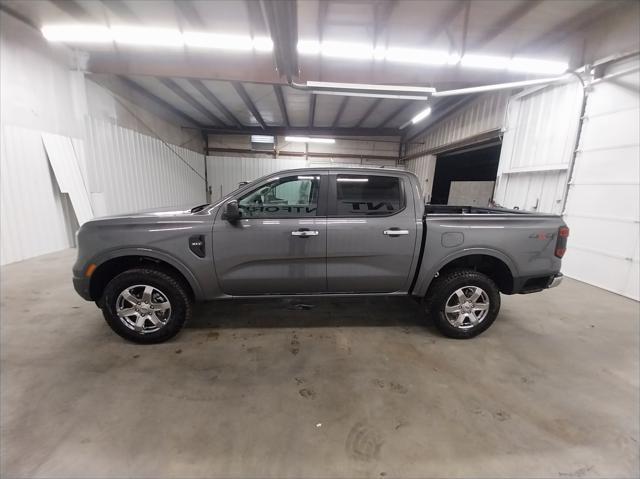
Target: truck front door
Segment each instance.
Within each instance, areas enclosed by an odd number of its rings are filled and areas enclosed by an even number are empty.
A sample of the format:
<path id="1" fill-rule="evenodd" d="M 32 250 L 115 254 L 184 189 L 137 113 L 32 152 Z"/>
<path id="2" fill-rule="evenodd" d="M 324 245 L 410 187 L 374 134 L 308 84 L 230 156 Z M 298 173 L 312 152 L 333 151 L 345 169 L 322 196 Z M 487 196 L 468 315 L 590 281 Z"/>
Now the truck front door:
<path id="1" fill-rule="evenodd" d="M 220 211 L 213 226 L 213 250 L 216 273 L 223 292 L 230 295 L 321 293 L 326 291 L 326 219 L 322 210 L 326 205 L 327 177 L 321 172 L 304 173 L 266 179 L 249 192 L 236 198 L 242 217 L 234 223 L 224 220 Z"/>
<path id="2" fill-rule="evenodd" d="M 327 221 L 327 285 L 329 293 L 387 293 L 408 290 L 411 279 L 409 275 L 418 241 L 415 208 L 412 192 L 407 177 L 401 173 L 383 172 L 362 174 L 334 173 L 330 175 L 329 206 Z"/>

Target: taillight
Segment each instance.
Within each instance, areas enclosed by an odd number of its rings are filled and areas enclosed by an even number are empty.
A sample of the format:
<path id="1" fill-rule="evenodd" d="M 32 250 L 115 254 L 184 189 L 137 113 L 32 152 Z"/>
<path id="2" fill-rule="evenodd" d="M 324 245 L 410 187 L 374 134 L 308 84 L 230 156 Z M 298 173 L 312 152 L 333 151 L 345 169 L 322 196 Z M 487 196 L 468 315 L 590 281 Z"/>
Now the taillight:
<path id="1" fill-rule="evenodd" d="M 559 258 L 563 257 L 566 251 L 567 239 L 569 235 L 569 228 L 565 226 L 559 228 L 558 232 L 558 236 L 555 251 L 555 256 Z"/>

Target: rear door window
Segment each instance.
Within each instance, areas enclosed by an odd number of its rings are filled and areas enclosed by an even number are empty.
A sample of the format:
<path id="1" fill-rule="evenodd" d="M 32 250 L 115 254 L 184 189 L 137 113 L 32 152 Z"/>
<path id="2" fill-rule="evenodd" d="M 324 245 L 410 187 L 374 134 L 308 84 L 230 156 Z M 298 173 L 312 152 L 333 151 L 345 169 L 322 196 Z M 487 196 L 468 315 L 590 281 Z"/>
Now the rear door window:
<path id="1" fill-rule="evenodd" d="M 393 215 L 405 207 L 404 194 L 400 178 L 391 176 L 339 174 L 336 178 L 336 196 L 335 215 L 340 216 L 378 216 Z"/>

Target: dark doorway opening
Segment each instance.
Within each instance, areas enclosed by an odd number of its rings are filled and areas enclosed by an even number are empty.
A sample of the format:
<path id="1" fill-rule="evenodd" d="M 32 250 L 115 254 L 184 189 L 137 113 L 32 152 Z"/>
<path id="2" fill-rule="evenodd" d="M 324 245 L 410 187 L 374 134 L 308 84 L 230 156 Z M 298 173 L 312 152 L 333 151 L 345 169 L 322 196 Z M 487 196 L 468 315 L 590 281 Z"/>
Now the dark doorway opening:
<path id="1" fill-rule="evenodd" d="M 491 144 L 465 148 L 460 150 L 444 153 L 437 155 L 433 186 L 430 204 L 449 204 L 450 195 L 452 191 L 452 182 L 495 182 L 502 143 L 498 140 L 494 140 Z M 488 196 L 492 198 L 492 186 L 487 183 L 482 184 L 478 183 L 475 188 L 469 187 L 467 193 L 470 199 L 467 203 L 471 205 L 484 206 L 486 191 L 490 191 Z M 460 188 L 466 188 L 465 184 L 458 184 L 455 188 L 457 195 Z M 473 200 L 475 194 L 478 198 Z"/>

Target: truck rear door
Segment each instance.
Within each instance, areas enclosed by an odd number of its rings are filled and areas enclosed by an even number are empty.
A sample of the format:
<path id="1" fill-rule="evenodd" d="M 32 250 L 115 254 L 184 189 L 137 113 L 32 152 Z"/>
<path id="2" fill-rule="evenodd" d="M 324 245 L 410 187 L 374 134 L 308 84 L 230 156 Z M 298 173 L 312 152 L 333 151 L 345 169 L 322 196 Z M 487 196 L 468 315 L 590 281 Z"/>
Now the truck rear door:
<path id="1" fill-rule="evenodd" d="M 400 172 L 387 172 L 377 173 L 356 173 L 332 172 L 329 176 L 329 188 L 327 226 L 327 290 L 331 293 L 387 293 L 408 290 L 411 279 L 409 275 L 416 250 L 417 230 L 415 207 L 408 178 Z"/>

